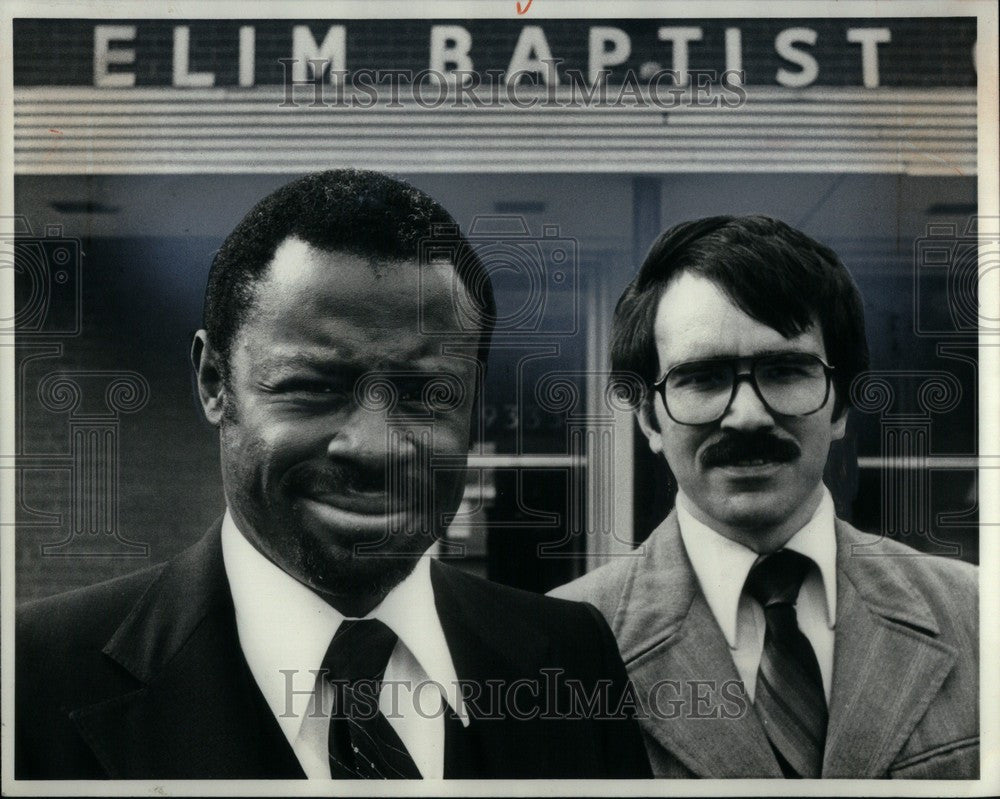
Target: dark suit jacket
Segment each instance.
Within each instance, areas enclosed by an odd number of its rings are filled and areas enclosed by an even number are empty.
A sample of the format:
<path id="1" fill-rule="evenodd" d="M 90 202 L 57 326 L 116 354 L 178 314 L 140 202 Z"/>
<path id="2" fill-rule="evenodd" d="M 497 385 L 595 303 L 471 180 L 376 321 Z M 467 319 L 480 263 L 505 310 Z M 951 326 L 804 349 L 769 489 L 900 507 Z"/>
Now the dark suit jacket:
<path id="1" fill-rule="evenodd" d="M 255 684 L 239 645 L 232 602 L 224 570 L 218 523 L 200 542 L 170 562 L 126 577 L 29 604 L 19 611 L 16 638 L 15 776 L 20 779 L 99 778 L 280 778 L 305 776 Z M 486 582 L 436 561 L 431 572 L 435 601 L 459 679 L 509 687 L 519 680 L 531 681 L 511 701 L 518 716 L 483 699 L 467 706 L 472 721 L 466 730 L 455 718 L 445 718 L 445 778 L 614 778 L 651 776 L 638 727 L 626 709 L 610 718 L 558 717 L 553 708 L 567 708 L 569 682 L 577 679 L 586 690 L 604 684 L 616 709 L 627 678 L 612 634 L 600 614 L 589 605 L 559 601 Z M 540 670 L 559 667 L 565 679 L 556 684 Z"/>
<path id="2" fill-rule="evenodd" d="M 851 778 L 976 778 L 979 770 L 978 614 L 978 569 L 962 562 L 924 555 L 892 541 L 865 534 L 837 520 L 837 599 L 833 679 L 822 777 Z M 655 775 L 665 777 L 782 777 L 758 716 L 746 698 L 730 650 L 695 577 L 672 512 L 641 548 L 553 592 L 557 596 L 595 603 L 611 624 L 639 698 L 654 697 L 660 706 L 644 708 L 639 715 Z M 680 685 L 667 685 L 656 688 L 664 679 Z"/>

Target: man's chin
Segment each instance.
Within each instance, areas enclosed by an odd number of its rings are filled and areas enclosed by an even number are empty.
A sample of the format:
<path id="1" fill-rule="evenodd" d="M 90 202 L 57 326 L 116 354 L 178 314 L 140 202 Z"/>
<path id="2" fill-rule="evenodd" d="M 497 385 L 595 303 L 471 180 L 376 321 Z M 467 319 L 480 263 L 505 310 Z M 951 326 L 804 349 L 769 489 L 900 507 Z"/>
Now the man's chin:
<path id="1" fill-rule="evenodd" d="M 709 514 L 727 527 L 744 531 L 751 534 L 755 531 L 769 531 L 781 525 L 791 514 L 793 509 L 787 507 L 780 493 L 764 491 L 748 491 L 731 494 L 727 497 L 727 501 Z"/>
<path id="2" fill-rule="evenodd" d="M 414 539 L 412 549 L 400 551 L 398 547 L 389 548 L 384 542 L 331 540 L 315 541 L 302 554 L 298 565 L 299 579 L 309 586 L 323 594 L 346 596 L 383 594 L 405 579 L 413 570 L 421 557 L 425 557 L 429 542 L 419 543 Z"/>

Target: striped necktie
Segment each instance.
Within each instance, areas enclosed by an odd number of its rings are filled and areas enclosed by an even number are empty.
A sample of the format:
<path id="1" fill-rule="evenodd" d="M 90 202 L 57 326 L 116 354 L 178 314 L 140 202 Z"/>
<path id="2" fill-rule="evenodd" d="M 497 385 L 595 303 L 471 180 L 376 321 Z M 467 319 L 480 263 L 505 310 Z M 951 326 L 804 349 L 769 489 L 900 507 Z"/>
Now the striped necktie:
<path id="1" fill-rule="evenodd" d="M 757 676 L 754 705 L 786 777 L 818 778 L 821 774 L 828 716 L 821 674 L 815 654 L 808 640 L 798 627 L 795 604 L 803 580 L 812 562 L 804 556 L 791 550 L 780 550 L 759 558 L 750 571 L 745 587 L 748 594 L 758 601 L 764 610 L 766 625 L 763 651 Z"/>
<path id="2" fill-rule="evenodd" d="M 328 738 L 328 747 L 332 779 L 420 779 L 421 775 L 414 761 L 388 720 L 378 707 L 378 699 L 384 674 L 397 639 L 390 628 L 377 619 L 343 620 L 330 644 L 322 665 L 324 676 L 333 690 L 334 705 Z"/>

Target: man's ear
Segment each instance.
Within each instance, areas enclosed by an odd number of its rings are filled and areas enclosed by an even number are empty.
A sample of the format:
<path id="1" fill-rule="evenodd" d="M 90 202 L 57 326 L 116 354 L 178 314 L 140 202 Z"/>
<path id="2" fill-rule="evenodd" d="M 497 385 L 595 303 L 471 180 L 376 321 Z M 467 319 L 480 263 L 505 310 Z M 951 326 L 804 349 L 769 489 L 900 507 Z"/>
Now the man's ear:
<path id="1" fill-rule="evenodd" d="M 662 454 L 663 450 L 662 437 L 655 420 L 651 418 L 652 409 L 650 405 L 644 402 L 635 411 L 637 421 L 643 433 L 647 438 L 650 449 L 655 454 Z"/>
<path id="2" fill-rule="evenodd" d="M 841 440 L 845 434 L 848 415 L 850 406 L 845 403 L 838 416 L 833 418 L 831 422 L 832 427 L 831 434 L 831 441 Z"/>
<path id="3" fill-rule="evenodd" d="M 191 358 L 196 377 L 199 399 L 207 420 L 214 426 L 218 427 L 222 420 L 225 388 L 222 373 L 220 357 L 208 340 L 207 331 L 201 329 L 196 332 L 192 343 Z"/>

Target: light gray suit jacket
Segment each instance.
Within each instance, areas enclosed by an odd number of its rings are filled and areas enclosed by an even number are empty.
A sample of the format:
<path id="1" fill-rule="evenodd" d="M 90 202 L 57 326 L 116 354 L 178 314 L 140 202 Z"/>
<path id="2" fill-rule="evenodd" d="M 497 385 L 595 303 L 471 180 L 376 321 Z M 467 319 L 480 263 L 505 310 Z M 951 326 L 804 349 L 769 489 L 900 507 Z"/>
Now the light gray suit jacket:
<path id="1" fill-rule="evenodd" d="M 978 610 L 978 570 L 969 564 L 920 554 L 906 546 L 863 533 L 837 519 L 837 614 L 833 673 L 823 778 L 977 778 L 979 773 Z M 647 749 L 656 776 L 728 778 L 781 777 L 781 772 L 754 708 L 747 700 L 726 641 L 698 585 L 681 539 L 675 512 L 670 514 L 642 547 L 552 592 L 555 596 L 592 603 L 605 615 L 616 637 L 634 687 Z"/>

